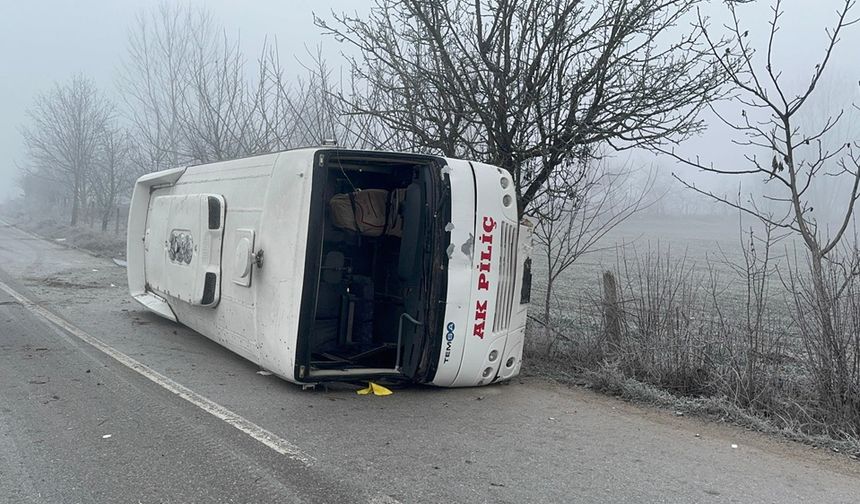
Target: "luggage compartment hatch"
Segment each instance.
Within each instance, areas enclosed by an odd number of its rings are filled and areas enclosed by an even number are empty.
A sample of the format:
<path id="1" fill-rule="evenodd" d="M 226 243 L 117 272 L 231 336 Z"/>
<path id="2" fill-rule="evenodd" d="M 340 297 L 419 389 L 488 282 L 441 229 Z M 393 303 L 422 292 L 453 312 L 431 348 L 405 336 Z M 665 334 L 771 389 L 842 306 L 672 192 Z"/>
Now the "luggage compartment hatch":
<path id="1" fill-rule="evenodd" d="M 145 237 L 146 263 L 146 282 L 149 289 L 161 294 L 176 298 L 191 304 L 205 306 L 216 306 L 220 298 L 221 266 L 221 252 L 224 226 L 225 204 L 223 196 L 215 194 L 190 194 L 157 196 L 153 197 L 150 206 Z"/>

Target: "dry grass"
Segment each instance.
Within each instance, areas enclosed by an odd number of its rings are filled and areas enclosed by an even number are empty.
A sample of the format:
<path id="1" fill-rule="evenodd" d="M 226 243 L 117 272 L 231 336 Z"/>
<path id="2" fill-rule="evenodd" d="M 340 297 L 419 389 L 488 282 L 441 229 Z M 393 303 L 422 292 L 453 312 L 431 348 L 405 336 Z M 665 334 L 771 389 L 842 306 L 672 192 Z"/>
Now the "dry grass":
<path id="1" fill-rule="evenodd" d="M 776 261 L 769 239 L 756 245 L 751 241 L 733 263 L 695 262 L 685 255 L 674 258 L 667 250 L 629 248 L 619 254 L 616 264 L 608 269 L 617 277 L 620 324 L 608 325 L 597 287 L 591 290 L 591 299 L 580 299 L 576 305 L 560 305 L 555 320 L 561 321 L 550 330 L 534 325 L 530 329 L 527 350 L 532 360 L 561 376 L 622 397 L 727 420 L 755 429 L 860 455 L 860 295 L 860 279 L 855 277 L 844 285 L 837 274 L 833 276 L 834 318 L 839 329 L 837 341 L 823 341 L 810 289 L 802 284 L 803 270 L 796 264 L 788 275 L 790 263 Z M 620 335 L 607 335 L 608 327 L 619 327 Z M 782 284 L 785 277 L 799 279 L 792 285 Z"/>
<path id="2" fill-rule="evenodd" d="M 58 244 L 83 250 L 101 257 L 118 258 L 124 258 L 126 251 L 125 223 L 121 223 L 119 234 L 115 232 L 115 226 L 112 221 L 107 232 L 100 232 L 98 221 L 92 225 L 84 224 L 73 227 L 66 222 L 66 217 L 61 210 L 41 208 L 33 208 L 20 201 L 6 202 L 0 209 L 4 220 L 21 229 Z"/>

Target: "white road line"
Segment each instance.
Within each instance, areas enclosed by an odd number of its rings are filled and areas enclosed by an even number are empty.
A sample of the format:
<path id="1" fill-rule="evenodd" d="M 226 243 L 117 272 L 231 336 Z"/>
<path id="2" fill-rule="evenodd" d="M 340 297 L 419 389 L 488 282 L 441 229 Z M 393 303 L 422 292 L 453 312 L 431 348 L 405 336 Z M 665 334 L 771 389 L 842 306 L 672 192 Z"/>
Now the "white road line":
<path id="1" fill-rule="evenodd" d="M 176 382 L 110 346 L 21 295 L 4 282 L 0 281 L 0 288 L 15 299 L 28 310 L 62 329 L 160 386 L 246 434 L 277 452 L 299 462 L 309 467 L 315 462 L 314 458 L 300 450 L 297 446 L 222 406 Z"/>

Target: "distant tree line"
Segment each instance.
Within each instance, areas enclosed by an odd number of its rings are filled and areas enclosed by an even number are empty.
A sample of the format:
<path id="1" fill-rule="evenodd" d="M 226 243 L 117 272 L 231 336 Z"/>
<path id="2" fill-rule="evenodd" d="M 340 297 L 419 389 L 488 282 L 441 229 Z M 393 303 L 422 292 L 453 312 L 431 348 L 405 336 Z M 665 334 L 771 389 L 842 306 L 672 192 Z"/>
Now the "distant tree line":
<path id="1" fill-rule="evenodd" d="M 571 187 L 587 187 L 582 167 L 607 145 L 617 149 L 655 146 L 684 139 L 704 128 L 698 112 L 720 94 L 721 70 L 705 50 L 702 28 L 678 31 L 681 22 L 701 0 L 640 1 L 506 0 L 429 2 L 406 0 L 377 0 L 364 19 L 343 15 L 314 19 L 322 31 L 358 51 L 347 63 L 348 74 L 335 78 L 321 55 L 312 53 L 300 76 L 288 75 L 275 43 L 270 43 L 253 62 L 246 57 L 238 41 L 205 10 L 167 3 L 138 15 L 129 31 L 128 50 L 117 78 L 116 104 L 83 75 L 40 95 L 31 108 L 24 135 L 30 153 L 26 177 L 54 182 L 65 191 L 62 199 L 70 205 L 70 223 L 77 224 L 81 208 L 95 205 L 107 212 L 138 174 L 188 163 L 207 162 L 319 143 L 325 138 L 336 138 L 342 146 L 430 152 L 485 161 L 508 169 L 516 178 L 521 211 L 529 211 L 555 177 Z"/>
<path id="2" fill-rule="evenodd" d="M 117 206 L 127 201 L 134 179 L 145 173 L 187 164 L 209 162 L 321 143 L 322 139 L 338 135 L 335 128 L 350 123 L 337 117 L 331 105 L 330 73 L 321 58 L 314 57 L 314 66 L 305 68 L 306 73 L 296 78 L 287 78 L 275 45 L 267 45 L 258 59 L 256 72 L 251 71 L 241 49 L 205 10 L 165 3 L 136 17 L 129 33 L 128 50 L 117 79 L 117 93 L 107 94 L 85 75 L 77 75 L 40 94 L 31 106 L 22 132 L 28 155 L 19 181 L 29 202 L 64 212 L 73 226 L 80 223 L 85 212 L 90 219 L 97 213 L 104 231 Z"/>
<path id="3" fill-rule="evenodd" d="M 93 204 L 100 208 L 102 231 L 106 229 L 120 193 L 127 188 L 129 169 L 127 157 L 130 144 L 127 133 L 119 124 L 115 107 L 90 80 L 83 76 L 75 76 L 68 83 L 55 85 L 52 89 L 38 96 L 28 113 L 29 123 L 21 130 L 29 153 L 29 169 L 24 175 L 22 185 L 29 196 L 47 198 L 47 203 L 69 208 L 70 223 L 77 226 L 83 209 Z"/>

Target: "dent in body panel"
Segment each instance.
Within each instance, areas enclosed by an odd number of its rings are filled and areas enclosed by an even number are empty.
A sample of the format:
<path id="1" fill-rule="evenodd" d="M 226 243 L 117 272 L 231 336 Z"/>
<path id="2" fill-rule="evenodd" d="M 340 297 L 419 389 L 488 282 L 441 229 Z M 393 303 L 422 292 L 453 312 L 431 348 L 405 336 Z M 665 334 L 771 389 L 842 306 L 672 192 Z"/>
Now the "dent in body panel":
<path id="1" fill-rule="evenodd" d="M 471 261 L 473 256 L 474 248 L 474 234 L 469 232 L 469 238 L 464 242 L 460 248 L 461 252 Z"/>

